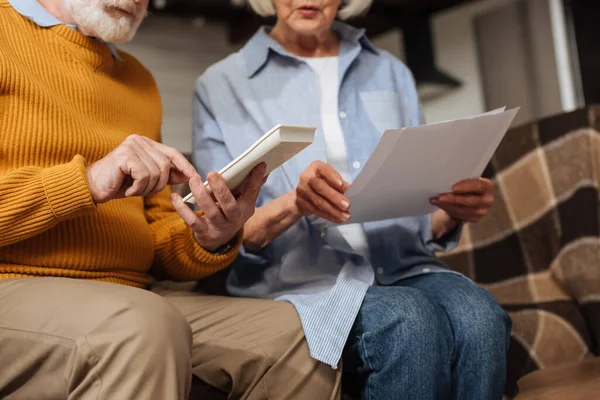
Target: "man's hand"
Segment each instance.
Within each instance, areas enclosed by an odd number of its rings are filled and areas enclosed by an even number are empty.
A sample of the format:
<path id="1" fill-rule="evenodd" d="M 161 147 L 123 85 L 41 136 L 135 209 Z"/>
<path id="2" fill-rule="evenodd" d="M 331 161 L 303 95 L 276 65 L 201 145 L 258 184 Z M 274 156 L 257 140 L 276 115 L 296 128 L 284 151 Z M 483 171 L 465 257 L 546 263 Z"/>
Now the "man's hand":
<path id="1" fill-rule="evenodd" d="M 137 196 L 150 196 L 163 190 L 166 185 L 182 183 L 197 175 L 194 167 L 180 152 L 173 148 L 138 135 L 131 135 L 126 140 L 107 156 L 87 168 L 87 177 L 94 202 L 99 204 L 118 198 Z"/>
<path id="2" fill-rule="evenodd" d="M 458 221 L 471 222 L 477 222 L 482 218 L 487 215 L 494 202 L 494 187 L 493 182 L 487 179 L 479 178 L 481 179 L 473 179 L 460 182 L 453 187 L 452 193 L 446 193 L 431 199 L 431 203 L 445 211 L 449 216 Z"/>
<path id="3" fill-rule="evenodd" d="M 295 191 L 295 203 L 299 213 L 303 216 L 307 216 L 313 214 L 335 223 L 342 223 L 348 221 L 352 215 L 349 212 L 350 204 L 349 200 L 343 194 L 349 189 L 349 184 L 344 181 L 339 173 L 330 165 L 320 161 L 315 161 L 301 174 L 299 183 Z"/>
<path id="4" fill-rule="evenodd" d="M 208 175 L 208 180 L 213 196 L 207 191 L 200 176 L 196 175 L 188 183 L 198 205 L 204 214 L 199 215 L 188 207 L 177 193 L 172 194 L 171 200 L 176 210 L 193 232 L 196 240 L 203 248 L 209 251 L 213 251 L 230 242 L 241 229 L 249 218 L 254 214 L 256 202 L 260 189 L 266 180 L 264 177 L 266 166 L 264 163 L 254 168 L 249 178 L 246 182 L 237 200 L 231 192 L 222 177 L 218 174 L 213 172 Z"/>

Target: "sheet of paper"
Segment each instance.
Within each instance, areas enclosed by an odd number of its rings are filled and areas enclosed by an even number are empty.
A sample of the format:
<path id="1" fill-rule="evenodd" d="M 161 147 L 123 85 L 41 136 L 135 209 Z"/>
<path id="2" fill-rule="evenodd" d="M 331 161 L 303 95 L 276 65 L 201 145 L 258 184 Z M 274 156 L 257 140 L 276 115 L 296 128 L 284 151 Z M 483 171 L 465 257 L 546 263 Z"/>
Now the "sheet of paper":
<path id="1" fill-rule="evenodd" d="M 411 216 L 424 215 L 436 210 L 429 202 L 430 198 L 451 190 L 454 184 L 465 179 L 480 177 L 517 113 L 518 109 L 506 111 L 501 109 L 471 117 L 421 126 L 385 131 L 377 147 L 361 172 L 346 193 L 351 202 L 352 219 L 348 223 L 366 222 Z"/>

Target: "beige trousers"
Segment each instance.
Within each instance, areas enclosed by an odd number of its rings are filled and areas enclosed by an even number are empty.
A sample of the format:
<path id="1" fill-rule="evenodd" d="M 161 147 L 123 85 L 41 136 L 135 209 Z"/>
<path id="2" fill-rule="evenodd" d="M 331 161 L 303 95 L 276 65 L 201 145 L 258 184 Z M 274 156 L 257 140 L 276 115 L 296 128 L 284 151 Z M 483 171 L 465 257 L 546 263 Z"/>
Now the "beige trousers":
<path id="1" fill-rule="evenodd" d="M 213 386 L 229 393 L 231 399 L 301 399 L 312 400 L 339 399 L 341 372 L 310 358 L 298 315 L 290 304 L 265 300 L 218 297 L 189 292 L 160 289 L 155 293 L 116 284 L 63 278 L 32 278 L 0 281 L 0 398 L 8 400 L 92 399 L 99 400 L 186 400 L 190 389 L 192 373 Z"/>

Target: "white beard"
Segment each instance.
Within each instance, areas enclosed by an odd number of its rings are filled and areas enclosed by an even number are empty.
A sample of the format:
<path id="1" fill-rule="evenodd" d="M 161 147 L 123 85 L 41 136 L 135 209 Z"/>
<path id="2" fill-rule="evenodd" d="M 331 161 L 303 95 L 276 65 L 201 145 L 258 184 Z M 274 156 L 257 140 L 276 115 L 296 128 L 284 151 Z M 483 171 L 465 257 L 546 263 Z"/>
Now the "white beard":
<path id="1" fill-rule="evenodd" d="M 113 43 L 117 44 L 127 42 L 133 38 L 146 14 L 147 3 L 143 6 L 131 0 L 65 0 L 67 8 L 75 24 L 80 32 L 88 36 L 92 36 L 102 40 L 108 43 Z M 113 7 L 126 10 L 132 12 L 134 16 L 129 16 L 107 13 L 107 7 Z"/>

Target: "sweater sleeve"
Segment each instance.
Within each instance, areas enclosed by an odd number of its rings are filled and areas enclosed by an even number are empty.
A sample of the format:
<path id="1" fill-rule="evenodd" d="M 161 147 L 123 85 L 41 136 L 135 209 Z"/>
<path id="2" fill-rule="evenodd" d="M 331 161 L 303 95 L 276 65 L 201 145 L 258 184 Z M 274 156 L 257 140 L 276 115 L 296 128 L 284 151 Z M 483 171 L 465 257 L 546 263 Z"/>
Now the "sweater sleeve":
<path id="1" fill-rule="evenodd" d="M 31 238 L 50 229 L 62 221 L 97 211 L 93 201 L 86 175 L 85 159 L 81 156 L 75 156 L 71 162 L 47 168 L 35 167 L 21 167 L 0 175 L 0 248 Z"/>
<path id="2" fill-rule="evenodd" d="M 202 248 L 195 239 L 191 230 L 177 213 L 170 201 L 171 189 L 168 187 L 160 193 L 145 199 L 145 206 L 146 216 L 154 236 L 155 246 L 155 260 L 153 268 L 154 274 L 161 277 L 166 275 L 168 279 L 179 281 L 191 281 L 206 277 L 230 265 L 235 260 L 244 235 L 238 236 L 235 246 L 225 254 L 215 255 Z"/>

